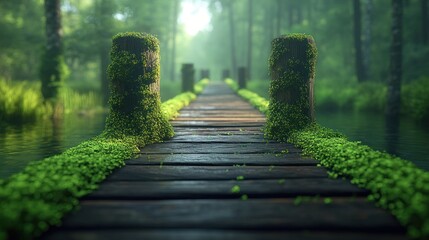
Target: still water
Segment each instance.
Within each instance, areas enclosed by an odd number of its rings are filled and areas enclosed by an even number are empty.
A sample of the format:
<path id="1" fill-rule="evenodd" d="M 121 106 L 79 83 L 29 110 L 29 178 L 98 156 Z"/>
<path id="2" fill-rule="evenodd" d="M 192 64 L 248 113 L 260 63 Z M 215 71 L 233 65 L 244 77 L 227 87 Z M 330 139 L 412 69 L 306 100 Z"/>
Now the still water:
<path id="1" fill-rule="evenodd" d="M 104 114 L 89 116 L 83 116 L 69 115 L 61 121 L 52 122 L 51 120 L 45 120 L 37 123 L 17 126 L 0 126 L 0 178 L 5 178 L 21 170 L 31 161 L 36 161 L 60 153 L 69 148 L 77 145 L 81 142 L 97 135 L 101 133 L 104 128 L 105 120 Z M 410 120 L 402 119 L 398 134 L 386 134 L 386 131 L 383 116 L 367 114 L 343 113 L 325 113 L 317 115 L 317 121 L 324 126 L 337 130 L 348 136 L 349 140 L 360 141 L 364 144 L 368 145 L 377 150 L 385 150 L 393 146 L 397 150 L 395 154 L 405 159 L 411 160 L 419 167 L 429 170 L 429 128 L 414 123 Z"/>
<path id="2" fill-rule="evenodd" d="M 69 114 L 62 120 L 53 121 L 49 119 L 43 120 L 33 124 L 29 124 L 10 126 L 11 125 L 0 126 L 0 178 L 5 178 L 21 170 L 31 161 L 36 161 L 60 153 L 69 148 L 77 145 L 81 142 L 89 139 L 101 133 L 104 128 L 105 120 L 105 114 L 97 114 L 89 116 L 80 116 Z"/>
<path id="3" fill-rule="evenodd" d="M 429 126 L 415 123 L 414 121 L 404 118 L 400 120 L 398 131 L 393 133 L 388 130 L 386 126 L 384 116 L 380 114 L 367 114 L 348 112 L 343 113 L 339 112 L 332 113 L 323 113 L 316 116 L 317 122 L 324 126 L 338 131 L 346 135 L 350 141 L 360 141 L 364 144 L 369 146 L 376 150 L 385 151 L 402 158 L 413 162 L 419 167 L 429 171 Z"/>

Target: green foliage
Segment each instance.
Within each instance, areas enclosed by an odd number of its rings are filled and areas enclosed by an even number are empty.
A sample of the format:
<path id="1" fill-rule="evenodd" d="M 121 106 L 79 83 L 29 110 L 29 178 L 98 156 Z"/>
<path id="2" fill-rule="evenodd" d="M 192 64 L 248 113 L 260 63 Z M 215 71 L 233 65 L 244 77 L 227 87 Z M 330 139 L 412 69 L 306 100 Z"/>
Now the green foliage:
<path id="1" fill-rule="evenodd" d="M 93 139 L 84 142 L 58 155 L 34 162 L 28 165 L 23 171 L 12 176 L 6 180 L 0 180 L 0 204 L 3 208 L 0 212 L 0 239 L 33 239 L 51 226 L 59 225 L 62 217 L 67 213 L 73 210 L 78 204 L 78 199 L 96 189 L 98 184 L 115 169 L 124 165 L 124 160 L 131 158 L 135 153 L 139 152 L 138 148 L 153 142 L 142 142 L 134 136 L 122 136 L 118 138 L 107 137 L 103 134 Z M 163 111 L 169 119 L 183 106 L 196 96 L 192 93 L 184 93 L 162 104 Z M 207 80 L 199 83 L 201 87 L 207 85 Z"/>
<path id="2" fill-rule="evenodd" d="M 108 68 L 111 90 L 111 95 L 109 100 L 110 110 L 106 123 L 105 135 L 115 138 L 125 136 L 134 136 L 137 142 L 141 142 L 142 145 L 160 141 L 172 137 L 174 133 L 171 125 L 161 112 L 161 107 L 159 91 L 160 72 L 159 51 L 159 43 L 156 37 L 148 34 L 133 32 L 116 34 L 113 38 L 113 42 L 111 54 L 111 63 Z"/>
<path id="3" fill-rule="evenodd" d="M 60 90 L 69 74 L 68 68 L 64 60 L 64 57 L 61 49 L 57 51 L 56 49 L 47 49 L 44 53 L 42 57 L 41 65 L 40 70 L 40 77 L 42 84 L 42 89 L 41 87 L 42 94 L 45 100 L 57 100 Z"/>
<path id="4" fill-rule="evenodd" d="M 44 117 L 49 117 L 52 113 L 52 106 L 48 103 L 43 103 L 43 98 L 40 91 L 40 83 L 33 83 L 25 81 L 17 83 L 8 83 L 4 80 L 0 80 L 0 122 L 14 123 L 25 122 L 33 122 Z M 82 110 L 95 109 L 99 106 L 101 106 L 101 99 L 95 92 L 79 93 L 67 87 L 61 90 L 58 102 L 62 104 L 66 113 L 74 112 Z"/>
<path id="5" fill-rule="evenodd" d="M 350 178 L 352 183 L 357 185 L 362 188 L 368 189 L 371 193 L 369 199 L 373 201 L 379 206 L 391 212 L 399 221 L 403 225 L 407 227 L 409 235 L 414 238 L 425 239 L 429 236 L 429 172 L 422 170 L 410 162 L 388 154 L 384 152 L 374 150 L 369 147 L 358 142 L 348 141 L 344 135 L 327 128 L 322 127 L 316 124 L 313 124 L 305 129 L 294 131 L 288 136 L 284 136 L 288 141 L 303 149 L 304 154 L 310 155 L 320 161 L 320 164 L 328 168 L 330 176 L 335 177 L 343 177 Z M 303 198 L 300 197 L 294 200 L 296 204 L 300 204 Z M 333 199 L 324 199 L 325 204 L 330 204 Z"/>
<path id="6" fill-rule="evenodd" d="M 199 94 L 204 90 L 205 86 L 209 83 L 209 79 L 203 79 L 198 82 L 198 83 L 194 85 L 194 92 L 195 94 Z"/>
<path id="7" fill-rule="evenodd" d="M 272 50 L 269 62 L 270 75 L 272 79 L 270 85 L 270 99 L 269 110 L 270 114 L 267 115 L 266 136 L 273 139 L 282 140 L 286 140 L 285 138 L 291 131 L 304 128 L 312 122 L 310 101 L 312 101 L 309 96 L 310 88 L 309 82 L 314 79 L 317 50 L 312 36 L 304 34 L 291 34 L 275 38 L 272 42 Z"/>
<path id="8" fill-rule="evenodd" d="M 401 94 L 401 102 L 403 111 L 406 115 L 410 116 L 414 119 L 423 122 L 429 121 L 429 77 L 425 77 L 403 86 Z"/>
<path id="9" fill-rule="evenodd" d="M 238 89 L 238 85 L 235 80 L 234 82 L 232 79 L 225 79 L 225 83 L 228 85 L 235 91 L 243 98 L 247 100 L 255 107 L 264 114 L 268 112 L 269 103 L 265 98 L 261 97 L 257 94 L 250 91 L 246 89 Z"/>
<path id="10" fill-rule="evenodd" d="M 3 209 L 0 213 L 0 232 L 12 239 L 29 239 L 40 234 L 51 225 L 59 225 L 62 216 L 77 206 L 79 198 L 96 189 L 98 183 L 102 180 L 116 168 L 124 165 L 124 159 L 129 159 L 138 150 L 130 139 L 106 139 L 97 137 L 68 150 L 62 154 L 31 163 L 21 172 L 12 176 L 8 179 L 0 182 L 0 202 Z"/>
<path id="11" fill-rule="evenodd" d="M 321 162 L 319 163 L 332 171 L 331 176 L 338 177 L 346 177 L 351 178 L 351 182 L 361 187 L 371 191 L 369 199 L 376 202 L 377 205 L 389 211 L 396 216 L 400 223 L 407 227 L 410 236 L 416 238 L 423 238 L 429 236 L 429 173 L 417 167 L 411 162 L 390 155 L 386 153 L 373 150 L 369 147 L 357 142 L 348 141 L 345 137 L 329 129 L 315 125 L 306 129 L 294 132 L 289 136 L 288 141 L 302 148 L 305 154 L 309 154 Z"/>

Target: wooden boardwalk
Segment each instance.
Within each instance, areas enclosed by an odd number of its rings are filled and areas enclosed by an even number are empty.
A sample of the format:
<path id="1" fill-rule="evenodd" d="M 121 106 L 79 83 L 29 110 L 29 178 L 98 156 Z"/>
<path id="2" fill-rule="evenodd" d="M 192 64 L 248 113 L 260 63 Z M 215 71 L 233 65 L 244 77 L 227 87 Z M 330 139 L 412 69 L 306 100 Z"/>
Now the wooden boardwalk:
<path id="1" fill-rule="evenodd" d="M 325 169 L 316 166 L 316 161 L 300 156 L 301 150 L 291 145 L 264 140 L 261 128 L 265 121 L 265 117 L 235 94 L 223 83 L 211 83 L 192 105 L 183 109 L 179 118 L 172 122 L 177 136 L 167 142 L 145 146 L 138 158 L 126 162 L 126 166 L 116 171 L 93 193 L 82 200 L 80 209 L 65 218 L 62 227 L 53 229 L 41 238 L 46 239 L 202 239 L 307 239 L 406 239 L 403 229 L 393 217 L 366 200 L 367 192 L 350 184 L 348 180 L 329 179 Z"/>

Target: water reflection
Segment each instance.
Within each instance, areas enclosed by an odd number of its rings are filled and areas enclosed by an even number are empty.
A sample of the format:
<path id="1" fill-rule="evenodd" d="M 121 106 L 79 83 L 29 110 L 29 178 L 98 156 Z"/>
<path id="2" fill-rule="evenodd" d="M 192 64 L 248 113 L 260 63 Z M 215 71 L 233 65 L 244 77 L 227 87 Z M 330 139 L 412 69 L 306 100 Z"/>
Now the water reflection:
<path id="1" fill-rule="evenodd" d="M 81 142 L 99 134 L 104 129 L 105 115 L 100 113 L 99 115 L 87 116 L 66 115 L 64 119 L 55 120 L 47 119 L 41 120 L 35 124 L 13 125 L 6 125 L 0 126 L 0 178 L 5 178 L 21 170 L 31 161 L 40 160 L 46 157 L 60 153 L 69 148 L 75 146 Z"/>
<path id="2" fill-rule="evenodd" d="M 423 125 L 417 124 L 411 120 L 406 118 L 401 118 L 399 122 L 393 122 L 392 125 L 386 124 L 385 117 L 381 114 L 356 113 L 352 112 L 343 113 L 345 112 L 324 113 L 318 112 L 316 118 L 321 125 L 334 129 L 343 133 L 352 141 L 360 141 L 364 144 L 381 151 L 385 151 L 411 161 L 425 170 L 429 170 L 429 148 L 426 147 L 429 142 L 429 127 Z"/>

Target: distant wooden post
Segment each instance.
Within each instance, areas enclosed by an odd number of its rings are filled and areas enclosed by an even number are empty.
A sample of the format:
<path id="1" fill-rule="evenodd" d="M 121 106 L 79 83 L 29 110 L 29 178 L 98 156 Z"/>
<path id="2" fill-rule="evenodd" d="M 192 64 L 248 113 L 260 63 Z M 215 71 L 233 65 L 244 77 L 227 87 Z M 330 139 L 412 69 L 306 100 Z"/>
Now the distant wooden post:
<path id="1" fill-rule="evenodd" d="M 269 137 L 280 140 L 286 141 L 288 136 L 291 131 L 301 129 L 307 126 L 314 121 L 314 105 L 313 90 L 317 52 L 315 42 L 312 36 L 303 34 L 292 34 L 279 37 L 272 41 L 272 50 L 269 62 L 269 69 L 271 78 L 270 91 L 270 103 L 269 108 L 270 114 L 268 115 L 266 132 Z"/>
<path id="2" fill-rule="evenodd" d="M 157 38 L 149 34 L 132 32 L 130 33 L 120 33 L 113 37 L 113 41 L 111 53 L 111 63 L 108 69 L 108 74 L 110 82 L 111 93 L 109 98 L 110 110 L 106 123 L 105 135 L 112 137 L 116 137 L 133 136 L 141 145 L 160 141 L 173 135 L 172 126 L 161 112 L 160 93 L 160 63 L 159 42 Z"/>
<path id="3" fill-rule="evenodd" d="M 202 69 L 200 72 L 200 79 L 210 78 L 209 77 L 209 70 L 207 69 Z"/>
<path id="4" fill-rule="evenodd" d="M 247 74 L 246 74 L 247 72 L 246 67 L 239 67 L 238 70 L 238 81 L 239 89 L 247 88 L 246 87 L 246 80 Z"/>
<path id="5" fill-rule="evenodd" d="M 188 64 L 182 64 L 182 71 L 181 69 L 182 75 L 182 92 L 186 92 L 191 91 L 189 92 L 194 92 L 195 73 L 194 67 L 193 64 L 186 63 Z"/>
<path id="6" fill-rule="evenodd" d="M 230 70 L 226 69 L 225 68 L 222 72 L 222 80 L 224 80 L 228 78 L 230 78 Z"/>

